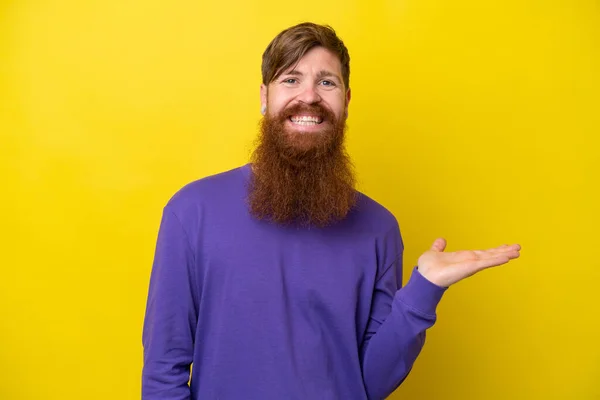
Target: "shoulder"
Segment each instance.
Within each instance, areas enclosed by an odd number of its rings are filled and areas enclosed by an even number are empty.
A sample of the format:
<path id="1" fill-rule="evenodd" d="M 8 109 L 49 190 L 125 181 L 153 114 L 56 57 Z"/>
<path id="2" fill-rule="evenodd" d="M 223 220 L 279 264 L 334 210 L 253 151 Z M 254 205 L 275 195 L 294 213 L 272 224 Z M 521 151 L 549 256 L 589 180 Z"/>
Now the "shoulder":
<path id="1" fill-rule="evenodd" d="M 370 231 L 377 232 L 381 234 L 385 234 L 392 231 L 399 231 L 399 226 L 396 218 L 392 212 L 384 206 L 375 200 L 363 193 L 357 191 L 357 201 L 353 216 L 358 224 Z"/>
<path id="2" fill-rule="evenodd" d="M 375 250 L 377 262 L 377 276 L 381 276 L 387 269 L 393 263 L 401 259 L 404 247 L 404 245 L 397 219 L 391 211 L 381 204 L 372 198 L 362 193 L 358 193 L 357 205 L 351 217 L 352 223 L 352 230 L 358 234 L 370 244 L 370 248 Z"/>
<path id="3" fill-rule="evenodd" d="M 165 208 L 177 214 L 186 214 L 191 210 L 196 210 L 200 207 L 213 203 L 222 203 L 233 196 L 237 197 L 245 192 L 246 171 L 247 165 L 212 175 L 190 182 L 175 192 L 167 202 Z"/>

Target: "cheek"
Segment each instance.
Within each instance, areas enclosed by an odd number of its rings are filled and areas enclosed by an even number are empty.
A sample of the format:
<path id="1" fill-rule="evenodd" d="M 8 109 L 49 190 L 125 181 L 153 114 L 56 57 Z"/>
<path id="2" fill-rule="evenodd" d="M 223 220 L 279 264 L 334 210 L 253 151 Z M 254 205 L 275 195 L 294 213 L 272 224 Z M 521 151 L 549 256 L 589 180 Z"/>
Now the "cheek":
<path id="1" fill-rule="evenodd" d="M 346 100 L 345 96 L 340 92 L 342 91 L 334 90 L 336 91 L 331 91 L 322 96 L 331 106 L 331 107 L 335 107 L 337 109 L 343 108 L 345 105 Z"/>
<path id="2" fill-rule="evenodd" d="M 329 101 L 329 106 L 331 110 L 338 118 L 344 115 L 345 109 L 345 99 L 336 97 L 335 99 L 331 99 L 330 103 Z"/>
<path id="3" fill-rule="evenodd" d="M 280 96 L 273 96 L 268 99 L 268 107 L 271 111 L 272 113 L 276 113 L 282 110 L 286 105 L 288 101 L 284 98 Z"/>

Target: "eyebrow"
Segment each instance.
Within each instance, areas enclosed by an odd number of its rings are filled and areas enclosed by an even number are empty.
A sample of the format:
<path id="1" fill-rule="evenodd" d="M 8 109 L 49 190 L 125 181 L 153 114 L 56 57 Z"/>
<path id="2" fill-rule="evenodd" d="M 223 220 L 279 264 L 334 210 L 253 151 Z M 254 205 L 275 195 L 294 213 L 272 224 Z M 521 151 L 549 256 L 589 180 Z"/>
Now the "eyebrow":
<path id="1" fill-rule="evenodd" d="M 338 75 L 326 70 L 322 70 L 317 73 L 317 79 L 328 78 L 334 78 L 340 83 L 342 82 L 341 78 Z M 296 70 L 292 70 L 281 75 L 301 76 L 300 77 L 304 76 L 305 75 L 301 72 Z"/>

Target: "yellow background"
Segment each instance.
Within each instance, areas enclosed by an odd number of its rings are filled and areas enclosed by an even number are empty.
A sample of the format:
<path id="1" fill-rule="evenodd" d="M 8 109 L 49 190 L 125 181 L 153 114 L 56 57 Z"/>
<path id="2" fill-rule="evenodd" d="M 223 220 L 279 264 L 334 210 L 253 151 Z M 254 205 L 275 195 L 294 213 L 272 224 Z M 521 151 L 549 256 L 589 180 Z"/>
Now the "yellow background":
<path id="1" fill-rule="evenodd" d="M 597 293 L 600 279 L 598 194 L 600 114 L 600 4 L 593 0 L 461 0 L 277 1 L 105 0 L 101 1 L 5 0 L 0 2 L 0 152 L 2 229 L 0 261 L 0 399 L 139 399 L 142 360 L 141 331 L 149 276 L 161 208 L 176 190 L 189 181 L 246 163 L 257 129 L 259 114 L 260 56 L 268 43 L 281 29 L 306 20 L 331 24 L 350 48 L 352 97 L 347 145 L 356 162 L 361 189 L 392 210 L 399 220 L 406 244 L 406 276 L 418 257 L 438 235 L 448 238 L 450 250 L 495 246 L 507 241 L 523 244 L 522 259 L 451 287 L 439 308 L 439 319 L 411 375 L 392 399 L 600 399 L 600 329 Z"/>

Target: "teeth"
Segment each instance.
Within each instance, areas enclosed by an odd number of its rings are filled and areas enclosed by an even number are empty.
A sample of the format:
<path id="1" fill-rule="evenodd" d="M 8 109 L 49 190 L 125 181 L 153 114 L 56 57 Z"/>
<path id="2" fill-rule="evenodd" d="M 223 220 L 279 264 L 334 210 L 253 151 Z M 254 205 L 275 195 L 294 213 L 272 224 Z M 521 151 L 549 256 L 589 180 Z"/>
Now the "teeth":
<path id="1" fill-rule="evenodd" d="M 321 118 L 320 117 L 310 116 L 293 116 L 295 117 L 291 117 L 291 121 L 296 124 L 301 125 L 315 125 L 320 123 L 321 122 Z"/>

